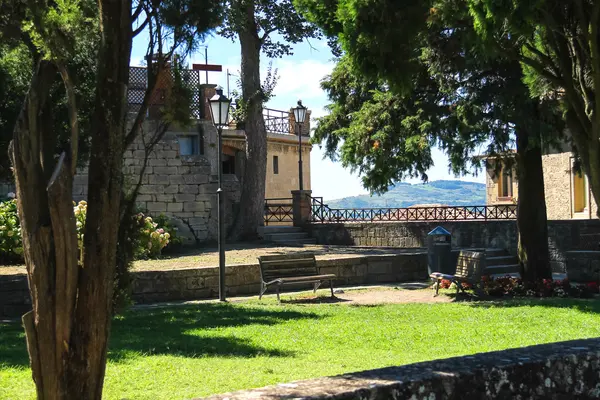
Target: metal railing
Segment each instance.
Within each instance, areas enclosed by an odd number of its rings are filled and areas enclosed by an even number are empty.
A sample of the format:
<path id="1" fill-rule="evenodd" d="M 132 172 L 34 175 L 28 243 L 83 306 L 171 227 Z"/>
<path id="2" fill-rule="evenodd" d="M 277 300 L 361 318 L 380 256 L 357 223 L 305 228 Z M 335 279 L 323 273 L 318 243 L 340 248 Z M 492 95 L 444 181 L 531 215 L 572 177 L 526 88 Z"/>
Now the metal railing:
<path id="1" fill-rule="evenodd" d="M 292 198 L 271 198 L 269 199 L 265 199 L 264 214 L 264 219 L 265 225 L 274 224 L 272 223 L 284 224 L 293 223 L 293 202 Z"/>
<path id="2" fill-rule="evenodd" d="M 293 132 L 292 122 L 290 114 L 288 111 L 277 110 L 273 109 L 265 108 L 263 110 L 263 115 L 265 123 L 266 131 L 271 133 L 292 134 Z"/>
<path id="3" fill-rule="evenodd" d="M 430 207 L 386 208 L 334 209 L 323 203 L 322 197 L 313 197 L 311 205 L 311 217 L 313 223 L 358 222 L 410 221 L 448 221 L 471 220 L 500 220 L 515 219 L 517 214 L 517 206 L 513 204 L 507 205 L 473 206 L 452 206 Z"/>
<path id="4" fill-rule="evenodd" d="M 130 67 L 130 71 L 127 97 L 128 99 L 129 113 L 137 113 L 143 101 L 148 85 L 148 72 L 146 67 Z M 159 116 L 161 108 L 166 104 L 168 92 L 173 85 L 174 79 L 174 71 L 170 70 L 165 73 L 159 73 L 153 94 L 151 95 L 148 107 L 148 113 L 152 116 Z M 201 101 L 202 94 L 200 88 L 200 71 L 187 69 L 183 69 L 178 71 L 182 81 L 191 90 L 190 109 L 191 119 L 199 119 L 203 117 Z"/>

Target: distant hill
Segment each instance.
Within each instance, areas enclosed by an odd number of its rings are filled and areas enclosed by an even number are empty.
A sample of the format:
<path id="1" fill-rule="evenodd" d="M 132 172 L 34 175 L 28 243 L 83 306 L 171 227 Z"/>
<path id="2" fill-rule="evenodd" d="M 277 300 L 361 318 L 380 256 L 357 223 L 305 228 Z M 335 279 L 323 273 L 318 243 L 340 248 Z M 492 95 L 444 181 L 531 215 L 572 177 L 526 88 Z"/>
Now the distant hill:
<path id="1" fill-rule="evenodd" d="M 415 205 L 449 205 L 447 206 L 485 205 L 485 184 L 479 183 L 461 181 L 440 180 L 422 184 L 399 183 L 390 188 L 388 192 L 380 196 L 361 195 L 328 201 L 324 202 L 332 208 L 400 208 L 409 207 Z"/>

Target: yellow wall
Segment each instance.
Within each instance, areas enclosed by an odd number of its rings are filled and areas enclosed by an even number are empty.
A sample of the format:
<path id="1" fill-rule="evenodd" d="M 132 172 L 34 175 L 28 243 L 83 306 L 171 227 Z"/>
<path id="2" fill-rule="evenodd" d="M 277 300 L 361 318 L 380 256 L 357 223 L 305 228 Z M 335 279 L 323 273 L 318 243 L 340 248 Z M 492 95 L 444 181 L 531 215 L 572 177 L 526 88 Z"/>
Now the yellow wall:
<path id="1" fill-rule="evenodd" d="M 493 166 L 489 166 L 486 172 L 486 204 L 490 205 L 503 204 L 512 204 L 516 202 L 518 197 L 518 189 L 516 171 L 514 166 L 512 172 L 512 197 L 508 198 L 503 198 L 499 196 L 500 184 L 499 182 L 501 178 L 499 173 L 496 172 Z"/>
<path id="2" fill-rule="evenodd" d="M 291 198 L 291 190 L 299 190 L 299 175 L 298 170 L 299 166 L 298 161 L 299 159 L 297 137 L 294 137 L 294 141 L 269 136 L 268 140 L 266 186 L 265 198 Z M 309 138 L 303 138 L 303 180 L 304 190 L 310 190 L 310 157 L 311 145 L 307 143 Z M 278 156 L 278 174 L 275 174 L 273 168 L 273 157 Z"/>
<path id="3" fill-rule="evenodd" d="M 548 154 L 542 156 L 547 214 L 549 220 L 588 219 L 594 219 L 597 211 L 597 206 L 594 201 L 588 184 L 586 184 L 586 202 L 584 212 L 575 212 L 575 201 L 573 185 L 573 155 L 569 152 L 562 152 L 558 153 Z M 486 174 L 486 196 L 487 204 L 491 205 L 496 204 L 505 204 L 508 202 L 502 202 L 498 200 L 498 186 L 493 167 L 488 167 Z M 513 193 L 516 201 L 518 186 L 515 173 L 513 183 Z"/>

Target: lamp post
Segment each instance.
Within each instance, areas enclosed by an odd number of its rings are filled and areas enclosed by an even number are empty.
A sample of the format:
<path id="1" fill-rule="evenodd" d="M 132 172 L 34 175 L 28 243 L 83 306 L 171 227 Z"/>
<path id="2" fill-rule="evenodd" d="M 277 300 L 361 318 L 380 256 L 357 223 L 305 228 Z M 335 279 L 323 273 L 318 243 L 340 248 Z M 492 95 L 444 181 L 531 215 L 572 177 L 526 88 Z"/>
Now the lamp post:
<path id="1" fill-rule="evenodd" d="M 224 126 L 228 124 L 228 116 L 231 100 L 224 96 L 222 88 L 218 87 L 214 96 L 209 100 L 211 116 L 212 121 L 218 132 L 218 152 L 217 156 L 218 172 L 218 187 L 217 191 L 218 205 L 218 240 L 219 262 L 219 301 L 226 301 L 225 284 L 225 251 L 224 247 L 225 243 L 224 214 L 223 194 L 222 185 L 222 131 Z"/>
<path id="2" fill-rule="evenodd" d="M 302 105 L 302 101 L 298 99 L 297 107 L 293 109 L 295 120 L 298 127 L 299 146 L 298 151 L 299 149 L 299 190 L 302 191 L 303 189 L 303 175 L 302 152 L 302 133 L 301 129 L 305 119 L 306 113 L 307 108 Z"/>

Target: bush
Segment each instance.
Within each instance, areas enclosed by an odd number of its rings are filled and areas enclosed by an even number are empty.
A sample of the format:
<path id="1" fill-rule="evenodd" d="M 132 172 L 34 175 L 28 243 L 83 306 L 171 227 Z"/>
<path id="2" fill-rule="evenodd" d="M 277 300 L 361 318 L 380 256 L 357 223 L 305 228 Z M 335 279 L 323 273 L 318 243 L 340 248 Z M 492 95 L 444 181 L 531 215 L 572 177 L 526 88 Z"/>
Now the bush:
<path id="1" fill-rule="evenodd" d="M 134 259 L 158 257 L 166 246 L 180 244 L 181 240 L 176 235 L 176 229 L 168 222 L 168 217 L 161 215 L 155 219 L 142 213 L 133 215 L 137 225 L 136 234 L 130 239 L 134 241 Z M 0 202 L 0 263 L 6 264 L 23 262 L 23 252 L 21 231 L 15 199 Z M 83 248 L 84 234 L 87 211 L 87 201 L 81 201 L 77 203 L 73 202 L 78 244 L 81 259 Z"/>
<path id="2" fill-rule="evenodd" d="M 7 263 L 14 263 L 22 261 L 23 250 L 20 223 L 17 211 L 16 200 L 14 199 L 0 203 L 0 262 Z"/>
<path id="3" fill-rule="evenodd" d="M 598 292 L 599 285 L 595 282 L 591 282 L 586 284 L 571 284 L 567 279 L 554 281 L 549 279 L 533 283 L 524 283 L 521 279 L 508 276 L 494 279 L 485 276 L 482 280 L 483 284 L 483 291 L 490 296 L 500 297 L 504 296 L 513 297 L 566 297 L 587 298 L 591 297 Z"/>

